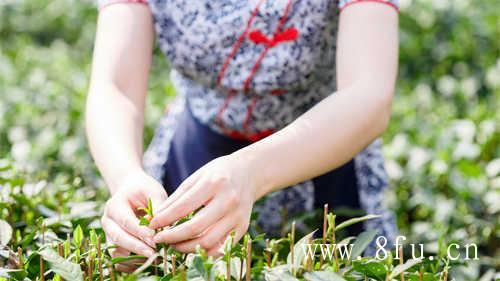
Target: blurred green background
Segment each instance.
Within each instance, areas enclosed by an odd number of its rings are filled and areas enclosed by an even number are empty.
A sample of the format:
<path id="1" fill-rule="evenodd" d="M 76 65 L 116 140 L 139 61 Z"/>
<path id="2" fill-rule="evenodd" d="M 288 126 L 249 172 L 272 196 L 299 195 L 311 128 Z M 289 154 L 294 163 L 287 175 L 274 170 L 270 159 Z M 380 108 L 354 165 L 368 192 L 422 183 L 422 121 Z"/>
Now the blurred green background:
<path id="1" fill-rule="evenodd" d="M 454 269 L 457 280 L 476 280 L 493 275 L 500 266 L 500 109 L 500 13 L 497 0 L 474 0 L 401 0 L 400 29 L 400 71 L 390 127 L 384 135 L 386 167 L 392 181 L 391 188 L 387 194 L 387 204 L 396 211 L 399 230 L 413 243 L 425 243 L 428 252 L 439 252 L 440 237 L 448 243 L 476 243 L 479 247 L 480 259 Z M 91 160 L 84 136 L 83 111 L 88 83 L 97 11 L 93 1 L 71 0 L 44 1 L 40 0 L 0 0 L 0 158 L 4 158 L 25 174 L 25 183 L 41 183 L 58 188 L 60 182 L 71 182 L 76 186 L 89 187 L 104 186 Z M 151 137 L 155 121 L 161 116 L 165 104 L 175 93 L 168 79 L 168 64 L 159 51 L 155 50 L 146 118 L 146 144 Z M 98 189 L 94 195 L 100 203 L 105 198 Z"/>

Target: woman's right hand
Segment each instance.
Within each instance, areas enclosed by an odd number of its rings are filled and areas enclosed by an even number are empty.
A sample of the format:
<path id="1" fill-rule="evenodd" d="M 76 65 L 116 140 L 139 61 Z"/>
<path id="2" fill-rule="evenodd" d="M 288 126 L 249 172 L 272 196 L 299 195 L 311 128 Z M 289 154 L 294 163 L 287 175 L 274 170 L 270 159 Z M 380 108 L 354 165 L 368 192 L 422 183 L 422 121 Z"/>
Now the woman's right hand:
<path id="1" fill-rule="evenodd" d="M 167 199 L 167 194 L 162 185 L 144 172 L 140 171 L 129 175 L 121 181 L 121 184 L 115 188 L 115 192 L 105 205 L 104 214 L 101 219 L 102 226 L 106 234 L 107 239 L 110 244 L 118 246 L 111 254 L 113 257 L 120 256 L 128 256 L 131 252 L 148 257 L 154 254 L 155 243 L 153 242 L 154 231 L 146 226 L 141 226 L 138 217 L 138 209 L 142 207 L 147 207 L 148 199 L 152 199 L 153 209 Z M 125 271 L 133 270 L 133 266 L 129 264 L 123 264 L 116 267 L 120 270 Z"/>

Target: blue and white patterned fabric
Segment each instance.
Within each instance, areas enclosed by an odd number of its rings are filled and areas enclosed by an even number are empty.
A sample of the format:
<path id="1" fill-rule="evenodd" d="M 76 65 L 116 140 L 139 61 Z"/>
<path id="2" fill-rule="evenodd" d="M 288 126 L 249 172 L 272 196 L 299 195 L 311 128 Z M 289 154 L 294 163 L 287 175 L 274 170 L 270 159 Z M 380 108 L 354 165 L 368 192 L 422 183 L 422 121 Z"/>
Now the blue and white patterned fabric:
<path id="1" fill-rule="evenodd" d="M 147 172 L 160 181 L 163 179 L 172 136 L 177 128 L 177 118 L 187 107 L 198 121 L 214 131 L 230 138 L 255 141 L 283 128 L 320 101 L 336 91 L 336 40 L 339 15 L 342 9 L 354 3 L 369 2 L 379 2 L 397 8 L 397 0 L 281 0 L 203 0 L 199 1 L 177 0 L 149 0 L 147 4 L 152 12 L 158 43 L 172 66 L 170 77 L 175 86 L 178 96 L 160 122 L 152 142 L 144 155 L 144 164 Z M 381 141 L 377 140 L 357 155 L 354 159 L 360 205 L 368 213 L 379 213 L 382 217 L 366 223 L 365 227 L 378 230 L 389 239 L 395 236 L 396 230 L 392 214 L 382 205 L 383 193 L 388 184 L 381 153 Z M 314 181 L 307 181 L 298 185 L 273 193 L 259 211 L 264 218 L 259 223 L 276 225 L 280 223 L 279 215 L 276 211 L 276 202 L 285 202 L 295 213 L 310 211 L 314 205 Z M 138 0 L 99 0 L 100 7 L 121 2 L 146 2 Z"/>

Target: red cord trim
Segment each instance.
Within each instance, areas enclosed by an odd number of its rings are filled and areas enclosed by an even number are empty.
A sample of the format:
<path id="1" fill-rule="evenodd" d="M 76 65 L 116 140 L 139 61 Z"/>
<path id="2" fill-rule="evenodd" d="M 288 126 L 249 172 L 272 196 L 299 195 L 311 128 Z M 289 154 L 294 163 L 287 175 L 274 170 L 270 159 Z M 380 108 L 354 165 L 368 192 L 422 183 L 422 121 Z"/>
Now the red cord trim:
<path id="1" fill-rule="evenodd" d="M 231 53 L 227 56 L 222 66 L 217 79 L 217 85 L 219 86 L 221 83 L 224 76 L 225 72 L 231 61 L 234 57 L 239 48 L 243 42 L 251 26 L 251 25 L 259 10 L 260 5 L 264 2 L 264 0 L 260 0 L 254 9 L 248 21 L 245 29 L 239 37 L 238 39 L 233 46 Z"/>
<path id="2" fill-rule="evenodd" d="M 342 11 L 353 4 L 367 2 L 374 2 L 387 5 L 395 9 L 398 14 L 400 12 L 399 7 L 393 3 L 391 2 L 380 0 L 355 0 L 357 1 L 350 2 L 340 8 L 340 11 Z"/>
<path id="3" fill-rule="evenodd" d="M 257 30 L 250 33 L 250 39 L 257 44 L 261 44 L 262 43 L 266 44 L 266 48 L 262 52 L 244 83 L 244 91 L 248 91 L 251 81 L 253 77 L 256 73 L 260 66 L 262 60 L 265 56 L 269 49 L 273 47 L 277 44 L 284 41 L 296 40 L 298 36 L 298 31 L 294 28 L 290 28 L 282 32 L 281 33 L 281 29 L 285 22 L 287 18 L 292 4 L 292 0 L 288 0 L 288 2 L 284 12 L 273 34 L 273 39 L 268 39 L 261 31 Z"/>
<path id="4" fill-rule="evenodd" d="M 284 31 L 280 31 L 288 16 L 292 1 L 293 0 L 289 0 L 284 12 L 273 34 L 273 38 L 267 38 L 261 31 L 257 30 L 249 33 L 251 25 L 259 10 L 260 6 L 264 0 L 260 0 L 253 11 L 251 16 L 248 21 L 245 29 L 233 46 L 231 52 L 225 60 L 222 66 L 217 79 L 217 86 L 221 85 L 225 72 L 245 38 L 248 34 L 250 40 L 257 44 L 263 44 L 266 46 L 253 66 L 251 72 L 244 83 L 244 91 L 248 93 L 251 80 L 257 71 L 262 61 L 269 49 L 282 42 L 296 40 L 298 36 L 298 32 L 296 28 L 289 28 Z M 224 134 L 234 139 L 257 141 L 274 133 L 274 130 L 269 129 L 251 134 L 244 134 L 234 130 L 228 130 L 224 127 L 223 118 L 223 114 L 236 92 L 236 89 L 231 89 L 217 115 L 217 119 Z M 247 132 L 253 111 L 257 102 L 257 96 L 253 96 L 251 101 L 247 108 L 245 119 L 243 125 L 243 130 Z M 275 89 L 270 92 L 274 95 L 279 95 L 287 91 L 283 89 Z"/>
<path id="5" fill-rule="evenodd" d="M 229 104 L 229 103 L 234 96 L 236 92 L 236 90 L 231 90 L 226 97 L 222 106 L 219 110 L 216 119 L 219 122 L 222 129 L 225 130 L 224 125 L 223 118 L 223 114 L 224 112 L 227 108 Z"/>
<path id="6" fill-rule="evenodd" d="M 257 100 L 256 96 L 253 96 L 251 101 L 247 108 L 246 116 L 243 124 L 243 128 L 246 132 L 247 131 L 249 122 L 251 118 L 251 115 L 255 107 Z"/>
<path id="7" fill-rule="evenodd" d="M 283 94 L 287 92 L 287 90 L 278 88 L 279 89 L 273 89 L 271 92 L 272 95 L 279 95 Z"/>

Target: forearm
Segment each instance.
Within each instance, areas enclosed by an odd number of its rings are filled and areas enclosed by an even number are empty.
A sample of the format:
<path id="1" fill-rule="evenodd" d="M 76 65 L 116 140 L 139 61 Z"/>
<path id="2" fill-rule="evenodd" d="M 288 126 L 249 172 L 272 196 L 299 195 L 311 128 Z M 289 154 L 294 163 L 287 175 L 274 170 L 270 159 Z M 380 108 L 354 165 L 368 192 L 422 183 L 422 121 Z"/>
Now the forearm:
<path id="1" fill-rule="evenodd" d="M 86 123 L 87 136 L 93 157 L 109 188 L 112 193 L 120 186 L 122 180 L 131 173 L 142 170 L 143 126 L 143 104 L 136 104 L 129 99 L 115 87 L 110 86 L 96 87 L 90 91 L 87 102 Z"/>
<path id="2" fill-rule="evenodd" d="M 242 157 L 251 169 L 257 190 L 256 198 L 259 198 L 269 192 L 315 177 L 335 168 L 350 160 L 356 154 L 382 133 L 388 123 L 392 93 L 390 88 L 384 89 L 370 89 L 359 83 L 339 91 L 325 99 L 288 126 L 278 132 L 235 153 L 236 157 Z"/>
<path id="3" fill-rule="evenodd" d="M 91 152 L 112 194 L 132 173 L 142 172 L 142 151 L 143 143 L 142 138 L 145 100 L 146 96 L 148 76 L 151 60 L 153 37 L 152 17 L 147 5 L 138 5 L 116 4 L 107 7 L 100 11 L 98 20 L 89 93 L 88 94 L 86 114 L 86 129 Z"/>
<path id="4" fill-rule="evenodd" d="M 377 137 L 381 135 L 387 125 L 390 115 L 390 109 L 397 73 L 398 43 L 398 16 L 394 9 L 375 3 L 366 3 L 362 5 L 353 5 L 340 14 L 336 64 L 337 72 L 337 84 L 339 91 L 325 99 L 282 130 L 234 154 L 243 160 L 252 172 L 251 179 L 254 183 L 257 199 L 267 193 L 320 175 L 339 166 L 348 161 Z"/>

